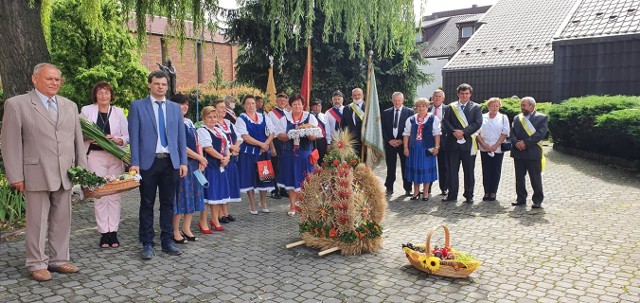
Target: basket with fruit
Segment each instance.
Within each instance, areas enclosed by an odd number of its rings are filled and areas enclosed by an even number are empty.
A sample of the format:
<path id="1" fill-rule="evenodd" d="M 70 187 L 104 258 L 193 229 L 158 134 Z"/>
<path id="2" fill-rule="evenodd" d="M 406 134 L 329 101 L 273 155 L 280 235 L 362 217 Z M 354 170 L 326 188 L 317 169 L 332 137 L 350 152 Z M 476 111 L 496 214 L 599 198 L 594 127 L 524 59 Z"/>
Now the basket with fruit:
<path id="1" fill-rule="evenodd" d="M 140 175 L 134 172 L 130 174 L 126 173 L 119 176 L 110 176 L 100 177 L 93 173 L 81 167 L 74 167 L 69 169 L 67 173 L 73 183 L 81 185 L 83 192 L 85 198 L 100 198 L 104 196 L 111 195 L 131 190 L 140 186 Z"/>
<path id="2" fill-rule="evenodd" d="M 465 278 L 478 268 L 481 262 L 469 254 L 456 250 L 450 246 L 449 230 L 444 224 L 433 228 L 428 232 L 425 245 L 414 244 L 410 243 L 404 244 L 402 246 L 407 258 L 414 268 L 427 273 L 439 276 L 455 278 Z M 444 229 L 445 236 L 445 243 L 443 247 L 437 247 L 433 248 L 431 245 L 431 239 L 436 230 L 440 228 Z"/>

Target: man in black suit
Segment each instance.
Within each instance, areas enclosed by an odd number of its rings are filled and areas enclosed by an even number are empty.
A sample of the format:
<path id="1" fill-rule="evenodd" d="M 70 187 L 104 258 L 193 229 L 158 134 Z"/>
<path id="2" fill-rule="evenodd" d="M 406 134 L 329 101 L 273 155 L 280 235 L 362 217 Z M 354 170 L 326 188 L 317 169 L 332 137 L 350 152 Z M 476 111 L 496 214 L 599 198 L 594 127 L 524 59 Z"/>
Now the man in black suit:
<path id="1" fill-rule="evenodd" d="M 446 151 L 445 144 L 442 145 L 437 156 L 438 174 L 438 179 L 439 187 L 441 191 L 441 195 L 447 195 L 449 187 L 448 186 L 448 176 Z M 438 117 L 439 121 L 442 121 L 445 115 L 445 112 L 449 106 L 443 103 L 445 99 L 445 95 L 444 91 L 438 89 L 433 92 L 432 98 L 432 104 L 429 108 L 429 112 L 433 114 Z M 446 142 L 447 133 L 443 133 L 441 136 L 441 142 Z M 432 188 L 430 185 L 430 189 Z"/>
<path id="2" fill-rule="evenodd" d="M 456 201 L 459 187 L 459 180 L 458 175 L 461 162 L 464 174 L 464 195 L 466 203 L 473 203 L 473 194 L 475 182 L 474 174 L 474 170 L 477 148 L 475 137 L 483 122 L 481 107 L 476 103 L 470 100 L 473 88 L 468 84 L 464 83 L 457 87 L 458 101 L 450 104 L 445 113 L 442 123 L 443 133 L 447 134 L 445 146 L 447 153 L 449 173 L 449 192 L 447 197 L 443 199 L 443 202 L 452 201 Z"/>
<path id="3" fill-rule="evenodd" d="M 510 153 L 514 160 L 517 200 L 511 205 L 518 206 L 522 206 L 526 205 L 527 194 L 525 177 L 528 172 L 530 180 L 534 192 L 532 196 L 533 205 L 532 208 L 540 208 L 544 198 L 541 172 L 542 174 L 544 159 L 541 141 L 546 136 L 548 128 L 548 117 L 541 113 L 535 111 L 536 102 L 534 98 L 530 97 L 524 97 L 521 101 L 521 113 L 514 118 L 509 139 L 514 147 Z"/>
<path id="4" fill-rule="evenodd" d="M 353 102 L 348 106 L 345 106 L 341 123 L 341 129 L 348 129 L 356 143 L 352 146 L 358 156 L 362 156 L 362 142 L 361 133 L 365 110 L 365 106 L 363 98 L 363 92 L 361 88 L 354 88 L 352 91 L 352 98 Z M 362 159 L 363 163 L 364 159 Z"/>
<path id="5" fill-rule="evenodd" d="M 385 110 L 382 115 L 382 128 L 384 143 L 385 155 L 387 170 L 385 184 L 387 196 L 393 194 L 393 189 L 396 178 L 396 166 L 398 155 L 400 158 L 403 186 L 406 196 L 412 196 L 411 189 L 413 183 L 406 181 L 405 169 L 406 157 L 403 151 L 403 133 L 405 125 L 407 119 L 414 114 L 413 110 L 403 106 L 404 96 L 401 92 L 393 92 L 392 97 L 393 107 Z"/>

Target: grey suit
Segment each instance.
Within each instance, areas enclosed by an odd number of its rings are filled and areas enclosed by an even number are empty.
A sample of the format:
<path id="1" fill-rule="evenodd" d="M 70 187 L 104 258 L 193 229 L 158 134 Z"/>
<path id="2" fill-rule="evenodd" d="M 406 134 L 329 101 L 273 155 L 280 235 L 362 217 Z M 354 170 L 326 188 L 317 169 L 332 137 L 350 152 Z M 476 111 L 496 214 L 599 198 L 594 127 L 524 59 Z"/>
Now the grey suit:
<path id="1" fill-rule="evenodd" d="M 71 193 L 72 183 L 67 176 L 67 170 L 74 165 L 86 167 L 86 159 L 77 106 L 74 102 L 60 96 L 56 96 L 58 107 L 58 120 L 56 124 L 34 90 L 26 94 L 10 98 L 5 103 L 2 132 L 1 136 L 3 157 L 7 179 L 12 184 L 24 181 L 26 204 L 26 264 L 30 271 L 45 269 L 49 266 L 57 266 L 69 261 L 69 241 L 71 221 Z M 50 245 L 50 259 L 45 253 L 46 242 Z"/>
<path id="2" fill-rule="evenodd" d="M 449 194 L 447 199 L 457 199 L 459 187 L 459 179 L 458 175 L 461 162 L 464 174 L 464 197 L 469 201 L 473 199 L 473 194 L 475 183 L 474 173 L 475 157 L 470 155 L 473 141 L 471 135 L 475 134 L 480 128 L 483 122 L 481 109 L 479 105 L 472 101 L 468 101 L 463 111 L 468 123 L 467 127 L 463 127 L 454 112 L 454 104 L 447 107 L 442 123 L 443 134 L 446 133 L 445 148 L 447 153 L 448 165 L 448 182 Z M 465 144 L 458 144 L 453 132 L 458 129 L 464 131 Z"/>
<path id="3" fill-rule="evenodd" d="M 541 173 L 542 171 L 541 161 L 543 154 L 543 149 L 537 144 L 546 136 L 548 129 L 548 116 L 534 111 L 528 117 L 529 121 L 536 131 L 529 137 L 518 117 L 514 118 L 509 139 L 514 147 L 512 149 L 510 153 L 514 160 L 517 198 L 517 203 L 525 203 L 527 196 L 525 176 L 528 172 L 534 193 L 532 197 L 533 204 L 541 204 L 544 198 Z M 515 148 L 516 143 L 521 140 L 527 145 L 525 150 L 521 151 Z"/>

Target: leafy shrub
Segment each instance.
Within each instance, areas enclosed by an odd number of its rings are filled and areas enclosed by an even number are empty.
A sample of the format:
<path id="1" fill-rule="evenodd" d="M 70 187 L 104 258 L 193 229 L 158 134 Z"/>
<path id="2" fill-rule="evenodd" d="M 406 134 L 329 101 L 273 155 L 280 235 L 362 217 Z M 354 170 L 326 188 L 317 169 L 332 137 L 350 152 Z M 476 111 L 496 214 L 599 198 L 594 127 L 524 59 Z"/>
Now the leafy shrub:
<path id="1" fill-rule="evenodd" d="M 569 147 L 610 156 L 632 159 L 640 159 L 640 152 L 638 146 L 640 130 L 639 122 L 640 97 L 626 96 L 589 96 L 578 98 L 571 98 L 560 104 L 554 105 L 549 111 L 549 128 L 553 135 L 554 143 Z"/>
<path id="2" fill-rule="evenodd" d="M 24 220 L 26 211 L 24 197 L 22 193 L 10 187 L 10 186 L 4 175 L 5 174 L 0 174 L 0 201 L 3 201 L 0 204 L 0 222 L 3 223 L 1 227 L 5 224 L 14 225 Z"/>
<path id="3" fill-rule="evenodd" d="M 502 98 L 501 101 L 502 105 L 500 109 L 500 112 L 508 116 L 510 123 L 515 116 L 521 113 L 520 105 L 521 103 L 521 99 L 518 99 L 509 97 L 507 98 Z M 549 110 L 553 105 L 552 103 L 548 102 L 544 102 L 536 101 L 536 111 L 547 114 Z M 488 100 L 485 100 L 482 104 L 482 109 L 483 113 L 488 112 L 487 103 Z"/>

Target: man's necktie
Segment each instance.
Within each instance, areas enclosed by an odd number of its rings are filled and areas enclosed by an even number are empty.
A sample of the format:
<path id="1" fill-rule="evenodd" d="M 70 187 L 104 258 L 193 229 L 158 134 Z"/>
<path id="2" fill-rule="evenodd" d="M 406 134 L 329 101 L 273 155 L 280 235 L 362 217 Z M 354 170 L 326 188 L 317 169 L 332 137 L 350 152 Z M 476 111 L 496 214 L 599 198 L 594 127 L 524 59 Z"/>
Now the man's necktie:
<path id="1" fill-rule="evenodd" d="M 465 105 L 461 105 L 461 110 L 464 111 L 465 107 Z"/>
<path id="2" fill-rule="evenodd" d="M 168 146 L 166 133 L 165 120 L 164 113 L 162 107 L 163 101 L 156 101 L 156 102 L 158 106 L 158 119 L 159 135 L 161 144 L 164 148 Z"/>
<path id="3" fill-rule="evenodd" d="M 58 111 L 55 105 L 55 101 L 51 98 L 47 100 L 49 114 L 53 121 L 56 122 L 58 121 Z"/>
<path id="4" fill-rule="evenodd" d="M 395 111 L 393 123 L 393 128 L 398 128 L 399 116 L 399 111 L 397 108 Z"/>

